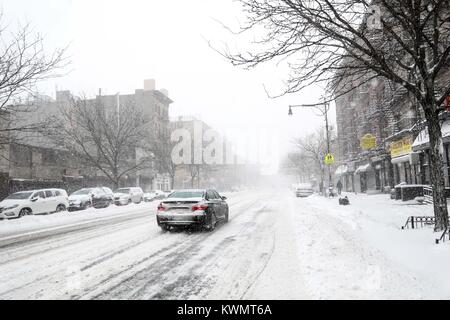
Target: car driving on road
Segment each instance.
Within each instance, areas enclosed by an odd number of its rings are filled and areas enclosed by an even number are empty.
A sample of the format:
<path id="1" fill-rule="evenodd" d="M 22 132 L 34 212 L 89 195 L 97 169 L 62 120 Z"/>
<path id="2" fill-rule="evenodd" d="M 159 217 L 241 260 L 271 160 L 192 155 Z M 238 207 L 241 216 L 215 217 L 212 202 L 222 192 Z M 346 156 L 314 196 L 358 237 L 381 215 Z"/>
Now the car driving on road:
<path id="1" fill-rule="evenodd" d="M 311 184 L 304 183 L 296 186 L 295 193 L 297 197 L 308 197 L 314 194 L 314 191 L 311 185 Z"/>
<path id="2" fill-rule="evenodd" d="M 167 199 L 163 200 L 159 205 L 157 211 L 157 222 L 163 231 L 167 231 L 174 227 L 189 227 L 193 226 L 197 227 L 204 228 L 210 231 L 214 231 L 217 222 L 221 221 L 228 222 L 229 216 L 229 208 L 225 197 L 219 195 L 217 191 L 210 189 L 191 189 L 187 190 L 181 190 L 172 192 Z"/>
<path id="3" fill-rule="evenodd" d="M 26 215 L 58 212 L 66 210 L 69 205 L 67 193 L 64 189 L 43 189 L 41 190 L 35 190 L 19 192 L 12 194 L 2 201 L 0 203 L 0 218 L 19 218 Z"/>

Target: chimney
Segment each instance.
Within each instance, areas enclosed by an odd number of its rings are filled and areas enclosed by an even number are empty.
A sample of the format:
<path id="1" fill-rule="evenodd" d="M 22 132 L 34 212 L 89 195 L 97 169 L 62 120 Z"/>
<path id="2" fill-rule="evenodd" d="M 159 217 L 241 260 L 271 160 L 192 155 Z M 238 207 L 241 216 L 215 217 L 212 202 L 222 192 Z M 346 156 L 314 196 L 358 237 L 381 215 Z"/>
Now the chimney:
<path id="1" fill-rule="evenodd" d="M 155 90 L 155 80 L 153 79 L 147 79 L 145 80 L 144 81 L 144 91 L 150 91 Z"/>

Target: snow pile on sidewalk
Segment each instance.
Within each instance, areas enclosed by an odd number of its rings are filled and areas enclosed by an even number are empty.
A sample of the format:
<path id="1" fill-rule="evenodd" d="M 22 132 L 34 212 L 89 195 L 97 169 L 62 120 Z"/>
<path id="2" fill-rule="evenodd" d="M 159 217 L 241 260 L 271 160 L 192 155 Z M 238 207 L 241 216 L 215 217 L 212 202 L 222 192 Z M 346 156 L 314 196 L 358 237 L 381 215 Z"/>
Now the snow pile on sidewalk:
<path id="1" fill-rule="evenodd" d="M 450 276 L 447 268 L 450 264 L 450 243 L 436 245 L 435 240 L 439 235 L 434 233 L 432 228 L 409 230 L 401 230 L 408 217 L 414 215 L 432 215 L 432 206 L 418 205 L 391 200 L 385 195 L 357 195 L 349 194 L 351 205 L 347 207 L 339 206 L 338 199 L 327 199 L 317 196 L 304 199 L 294 199 L 290 201 L 291 209 L 295 214 L 295 220 L 302 273 L 309 291 L 309 295 L 314 299 L 413 299 L 450 298 Z"/>

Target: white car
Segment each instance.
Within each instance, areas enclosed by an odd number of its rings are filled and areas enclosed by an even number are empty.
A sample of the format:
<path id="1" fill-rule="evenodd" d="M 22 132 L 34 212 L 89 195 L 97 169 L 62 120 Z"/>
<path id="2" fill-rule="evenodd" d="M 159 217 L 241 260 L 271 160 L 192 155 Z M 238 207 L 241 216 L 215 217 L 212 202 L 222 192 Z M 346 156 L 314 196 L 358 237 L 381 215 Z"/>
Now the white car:
<path id="1" fill-rule="evenodd" d="M 144 194 L 141 188 L 139 187 L 131 187 L 127 188 L 121 188 L 114 191 L 114 203 L 117 205 L 125 205 L 131 203 L 137 203 L 135 204 L 141 203 L 144 199 Z"/>
<path id="2" fill-rule="evenodd" d="M 62 189 L 43 189 L 39 190 L 23 191 L 12 194 L 2 201 L 0 203 L 0 218 L 19 218 L 26 215 L 37 214 L 51 213 L 55 212 L 66 211 L 69 205 L 67 192 Z"/>
<path id="3" fill-rule="evenodd" d="M 308 197 L 315 193 L 311 185 L 309 184 L 298 184 L 295 190 L 296 197 Z"/>

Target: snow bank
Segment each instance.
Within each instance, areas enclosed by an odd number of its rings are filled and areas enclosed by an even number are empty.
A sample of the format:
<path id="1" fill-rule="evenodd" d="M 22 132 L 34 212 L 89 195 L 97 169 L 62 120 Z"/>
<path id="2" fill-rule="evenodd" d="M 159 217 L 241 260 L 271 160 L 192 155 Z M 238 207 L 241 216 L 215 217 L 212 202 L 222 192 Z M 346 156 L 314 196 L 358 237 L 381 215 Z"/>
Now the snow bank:
<path id="1" fill-rule="evenodd" d="M 42 231 L 50 228 L 65 227 L 75 224 L 110 218 L 116 216 L 131 214 L 136 214 L 140 212 L 147 211 L 155 212 L 158 202 L 155 201 L 150 203 L 132 204 L 125 206 L 118 206 L 112 205 L 107 208 L 98 209 L 90 208 L 82 211 L 62 212 L 46 215 L 32 215 L 17 219 L 4 220 L 0 220 L 0 239 L 18 234 L 21 234 L 25 232 Z"/>
<path id="2" fill-rule="evenodd" d="M 431 228 L 408 230 L 401 230 L 408 217 L 414 215 L 432 215 L 432 207 L 390 200 L 387 195 L 375 195 L 371 196 L 348 194 L 351 203 L 349 207 L 338 206 L 338 199 L 327 199 L 316 196 L 306 199 L 294 199 L 297 213 L 295 220 L 302 272 L 309 288 L 311 297 L 315 299 L 397 299 L 450 298 L 450 278 L 445 267 L 450 264 L 449 243 L 437 245 L 433 242 L 437 236 Z"/>

